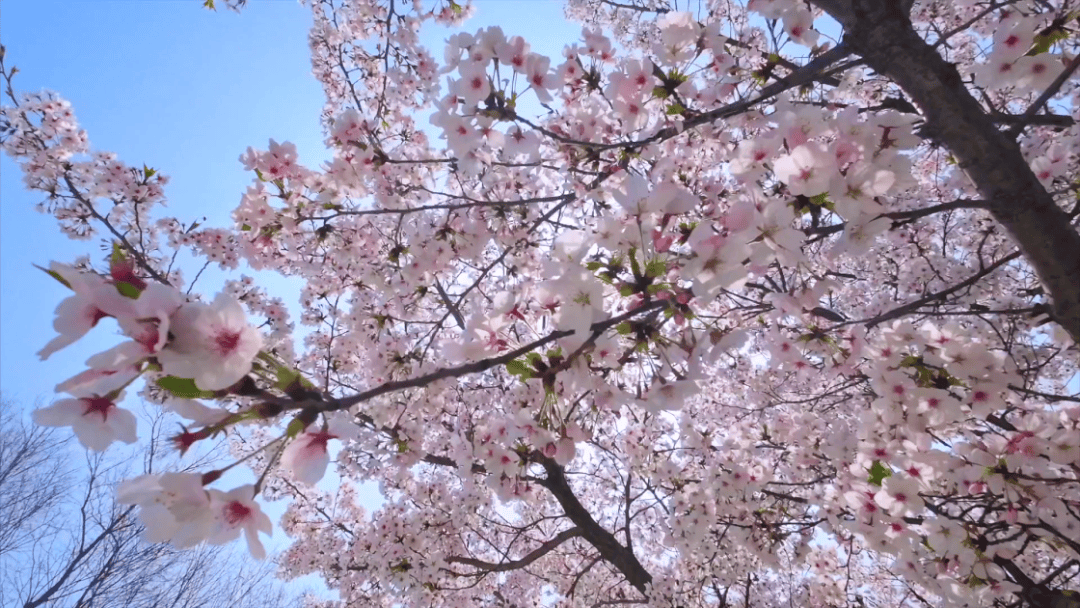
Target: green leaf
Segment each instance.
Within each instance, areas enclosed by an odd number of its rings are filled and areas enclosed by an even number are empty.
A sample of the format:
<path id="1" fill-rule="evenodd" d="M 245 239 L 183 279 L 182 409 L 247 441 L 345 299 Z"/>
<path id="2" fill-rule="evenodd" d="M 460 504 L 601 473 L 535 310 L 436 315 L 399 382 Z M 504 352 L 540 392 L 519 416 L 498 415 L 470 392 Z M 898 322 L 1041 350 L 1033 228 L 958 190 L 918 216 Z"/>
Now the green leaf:
<path id="1" fill-rule="evenodd" d="M 1049 52 L 1052 45 L 1057 42 L 1068 38 L 1068 31 L 1063 28 L 1055 28 L 1051 28 L 1035 36 L 1033 48 L 1025 54 L 1028 56 L 1033 56 Z"/>
<path id="2" fill-rule="evenodd" d="M 901 367 L 914 367 L 919 365 L 920 359 L 918 356 L 912 355 L 906 355 L 901 361 L 899 365 Z"/>
<path id="3" fill-rule="evenodd" d="M 293 368 L 273 363 L 276 376 L 276 380 L 274 387 L 282 391 L 286 391 L 291 387 L 295 387 L 298 385 L 308 388 L 314 388 L 314 385 L 299 371 Z"/>
<path id="4" fill-rule="evenodd" d="M 663 260 L 658 258 L 651 261 L 646 265 L 645 272 L 646 276 L 650 278 L 655 278 L 660 276 L 667 271 L 667 263 Z"/>
<path id="5" fill-rule="evenodd" d="M 674 68 L 668 72 L 667 76 L 667 80 L 675 83 L 676 84 L 680 84 L 687 81 L 688 77 L 677 69 Z"/>
<path id="6" fill-rule="evenodd" d="M 892 472 L 890 468 L 883 464 L 881 461 L 875 460 L 869 470 L 868 482 L 873 485 L 877 486 L 881 486 L 884 479 L 892 476 Z"/>
<path id="7" fill-rule="evenodd" d="M 636 247 L 631 247 L 628 256 L 632 271 L 635 277 L 639 277 L 643 275 L 636 257 L 637 249 Z"/>
<path id="8" fill-rule="evenodd" d="M 586 262 L 586 266 L 587 270 L 591 271 L 595 271 L 603 267 L 604 267 L 604 263 L 599 261 Z"/>
<path id="9" fill-rule="evenodd" d="M 670 116 L 681 115 L 685 114 L 686 108 L 678 103 L 673 103 L 665 108 L 665 114 Z"/>
<path id="10" fill-rule="evenodd" d="M 144 163 L 143 171 L 145 179 L 148 179 L 152 177 L 157 174 L 156 170 L 147 166 Z M 213 4 L 213 0 L 210 0 L 211 5 Z"/>
<path id="11" fill-rule="evenodd" d="M 287 427 L 286 432 L 287 437 L 291 439 L 294 438 L 302 432 L 306 428 L 307 424 L 299 416 L 290 421 Z"/>
<path id="12" fill-rule="evenodd" d="M 401 573 L 409 571 L 411 569 L 411 565 L 408 559 L 402 559 L 399 563 L 391 567 L 391 571 L 395 573 Z M 460 7 L 457 9 L 460 10 Z"/>
<path id="13" fill-rule="evenodd" d="M 132 299 L 138 299 L 142 293 L 138 288 L 131 284 L 126 282 L 117 282 L 115 286 L 118 292 L 125 297 Z"/>
<path id="14" fill-rule="evenodd" d="M 615 328 L 617 332 L 621 335 L 627 335 L 631 333 L 632 329 L 631 324 L 625 321 L 618 324 Z"/>
<path id="15" fill-rule="evenodd" d="M 629 297 L 635 293 L 635 289 L 634 285 L 628 283 L 623 285 L 619 288 L 619 292 L 621 296 L 625 297 Z"/>
<path id="16" fill-rule="evenodd" d="M 241 226 L 241 230 L 244 231 L 251 231 L 252 229 L 252 227 L 248 224 L 244 224 Z"/>
<path id="17" fill-rule="evenodd" d="M 299 380 L 301 375 L 298 371 L 282 366 L 278 366 L 276 370 L 276 375 L 277 379 L 274 386 L 280 390 L 285 390 Z"/>
<path id="18" fill-rule="evenodd" d="M 532 374 L 525 362 L 516 359 L 506 363 L 506 370 L 512 375 L 521 377 L 524 380 L 531 378 Z"/>
<path id="19" fill-rule="evenodd" d="M 191 399 L 212 398 L 216 395 L 211 391 L 205 391 L 198 388 L 193 379 L 187 378 L 181 378 L 173 376 L 167 376 L 156 380 L 157 385 L 171 394 L 176 397 Z"/>
<path id="20" fill-rule="evenodd" d="M 122 247 L 117 241 L 113 243 L 112 251 L 110 257 L 110 262 L 113 264 L 121 263 L 125 261 L 127 257 Z"/>
<path id="21" fill-rule="evenodd" d="M 69 289 L 72 289 L 72 286 L 58 273 L 52 270 L 33 264 L 34 267 L 41 270 Z"/>

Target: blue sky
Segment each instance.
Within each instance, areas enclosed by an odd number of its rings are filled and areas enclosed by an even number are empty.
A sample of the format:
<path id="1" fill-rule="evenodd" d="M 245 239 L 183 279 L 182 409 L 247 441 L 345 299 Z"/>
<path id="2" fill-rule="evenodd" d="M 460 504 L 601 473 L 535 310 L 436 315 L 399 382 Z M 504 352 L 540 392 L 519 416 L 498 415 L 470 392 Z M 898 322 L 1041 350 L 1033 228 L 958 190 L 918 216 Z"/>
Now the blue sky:
<path id="1" fill-rule="evenodd" d="M 295 142 L 304 163 L 314 167 L 327 158 L 318 121 L 323 102 L 320 86 L 311 75 L 307 46 L 308 9 L 290 0 L 252 1 L 242 14 L 202 10 L 196 0 L 91 1 L 61 0 L 11 0 L 4 3 L 3 43 L 7 48 L 7 64 L 19 67 L 15 88 L 24 91 L 54 90 L 70 101 L 94 149 L 112 151 L 131 166 L 148 165 L 170 176 L 168 213 L 188 221 L 206 216 L 208 226 L 231 226 L 229 215 L 252 178 L 236 159 L 249 146 L 265 148 L 270 138 Z M 52 337 L 52 311 L 67 291 L 31 266 L 88 254 L 100 259 L 97 241 L 74 242 L 61 235 L 51 218 L 32 209 L 42 197 L 23 189 L 18 167 L 4 155 L 0 169 L 0 386 L 6 396 L 24 402 L 51 397 L 52 386 L 80 370 L 85 358 L 116 343 L 115 330 L 104 323 L 81 342 L 40 363 L 33 354 Z M 476 18 L 466 23 L 467 32 L 496 22 L 509 34 L 524 34 L 536 50 L 557 56 L 563 45 L 578 38 L 579 27 L 564 23 L 559 0 L 480 0 Z M 439 58 L 446 31 L 430 32 L 424 39 Z M 211 294 L 217 291 L 224 274 L 210 273 L 199 289 Z M 294 294 L 280 293 L 286 300 L 296 314 Z"/>
<path id="2" fill-rule="evenodd" d="M 204 11 L 197 0 L 7 0 L 4 5 L 2 42 L 7 48 L 6 65 L 20 68 L 14 82 L 18 91 L 53 90 L 70 101 L 95 150 L 111 151 L 132 167 L 146 164 L 170 176 L 167 213 L 185 221 L 206 217 L 205 226 L 231 226 L 230 214 L 252 179 L 237 159 L 248 146 L 265 148 L 270 138 L 296 143 L 302 162 L 313 167 L 330 157 L 322 142 L 319 117 L 324 101 L 320 86 L 311 75 L 307 43 L 309 10 L 290 0 L 252 1 L 242 14 Z M 54 335 L 51 324 L 55 307 L 69 292 L 31 265 L 47 266 L 50 260 L 69 262 L 84 254 L 101 261 L 98 240 L 74 242 L 61 235 L 53 219 L 33 209 L 43 197 L 23 189 L 19 167 L 5 155 L 0 162 L 0 392 L 24 406 L 53 399 L 52 386 L 82 370 L 86 358 L 117 343 L 116 327 L 106 320 L 81 341 L 41 363 L 34 354 Z M 536 51 L 551 55 L 555 64 L 563 45 L 577 40 L 581 27 L 564 22 L 560 0 L 479 0 L 477 16 L 465 24 L 466 32 L 497 23 L 509 34 L 525 35 Z M 239 273 L 207 272 L 199 284 L 201 293 L 212 295 L 226 278 L 238 278 Z M 285 281 L 275 281 L 271 293 L 282 296 L 297 318 L 296 294 Z M 447 30 L 429 31 L 423 39 L 439 58 Z M 268 546 L 283 549 L 285 538 L 279 531 Z M 285 506 L 278 502 L 267 509 L 275 520 Z M 373 490 L 364 497 L 374 507 L 379 498 Z"/>

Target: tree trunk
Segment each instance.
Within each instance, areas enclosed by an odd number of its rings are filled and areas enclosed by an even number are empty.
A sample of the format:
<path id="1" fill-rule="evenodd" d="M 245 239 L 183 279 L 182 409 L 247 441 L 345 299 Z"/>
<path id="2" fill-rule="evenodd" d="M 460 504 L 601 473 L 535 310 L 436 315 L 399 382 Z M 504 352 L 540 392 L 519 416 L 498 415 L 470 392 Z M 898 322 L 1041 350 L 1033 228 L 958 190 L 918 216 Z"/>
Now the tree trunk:
<path id="1" fill-rule="evenodd" d="M 873 69 L 898 84 L 921 110 L 930 128 L 943 145 L 948 148 L 989 205 L 989 211 L 1014 239 L 1042 282 L 1051 299 L 1054 320 L 1063 326 L 1076 341 L 1080 341 L 1080 235 L 1070 223 L 1070 216 L 1059 207 L 1031 170 L 1014 139 L 1002 132 L 964 85 L 956 67 L 942 58 L 914 29 L 908 15 L 909 3 L 892 0 L 812 0 L 843 25 L 845 42 Z"/>

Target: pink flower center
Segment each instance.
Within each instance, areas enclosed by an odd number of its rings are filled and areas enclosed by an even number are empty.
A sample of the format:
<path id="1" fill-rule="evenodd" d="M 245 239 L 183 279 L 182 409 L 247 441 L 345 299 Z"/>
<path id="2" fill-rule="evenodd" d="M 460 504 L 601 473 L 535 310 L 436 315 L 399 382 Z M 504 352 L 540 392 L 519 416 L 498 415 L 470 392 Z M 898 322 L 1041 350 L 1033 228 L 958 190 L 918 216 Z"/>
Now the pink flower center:
<path id="1" fill-rule="evenodd" d="M 227 356 L 233 352 L 239 344 L 240 340 L 240 333 L 225 329 L 223 329 L 216 334 L 214 341 L 218 354 L 223 357 Z"/>
<path id="2" fill-rule="evenodd" d="M 91 327 L 96 326 L 97 323 L 102 319 L 109 316 L 108 314 L 99 309 L 95 307 L 92 311 L 90 315 L 91 321 Z"/>
<path id="3" fill-rule="evenodd" d="M 85 408 L 83 416 L 89 415 L 92 413 L 99 414 L 103 421 L 107 421 L 108 413 L 115 405 L 112 401 L 104 397 L 91 397 L 82 399 Z"/>
<path id="4" fill-rule="evenodd" d="M 185 431 L 171 438 L 174 445 L 180 452 L 182 456 L 199 438 L 196 434 L 185 430 Z"/>
<path id="5" fill-rule="evenodd" d="M 252 510 L 238 501 L 232 501 L 225 505 L 223 512 L 224 517 L 227 523 L 232 526 L 236 526 L 249 518 L 251 514 Z"/>
<path id="6" fill-rule="evenodd" d="M 327 445 L 329 440 L 332 439 L 337 438 L 337 436 L 327 432 L 317 432 L 309 434 L 308 443 L 305 450 L 312 453 L 324 453 L 328 451 Z"/>

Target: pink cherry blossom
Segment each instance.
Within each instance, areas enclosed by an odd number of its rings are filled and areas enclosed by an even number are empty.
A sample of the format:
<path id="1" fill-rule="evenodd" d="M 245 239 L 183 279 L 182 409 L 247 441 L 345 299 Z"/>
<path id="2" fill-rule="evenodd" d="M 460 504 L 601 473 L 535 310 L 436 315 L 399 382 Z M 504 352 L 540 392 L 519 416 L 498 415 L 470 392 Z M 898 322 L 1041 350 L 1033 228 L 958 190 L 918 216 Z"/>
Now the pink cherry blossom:
<path id="1" fill-rule="evenodd" d="M 259 331 L 247 324 L 246 316 L 239 302 L 228 295 L 219 294 L 210 305 L 194 302 L 183 305 L 171 318 L 171 327 L 176 338 L 168 343 L 156 356 L 167 374 L 185 378 L 193 378 L 198 386 L 205 390 L 219 390 L 229 387 L 250 372 L 253 359 L 263 344 Z"/>
<path id="2" fill-rule="evenodd" d="M 800 195 L 813 196 L 827 191 L 836 171 L 832 156 L 825 151 L 820 145 L 808 143 L 800 145 L 792 150 L 790 154 L 777 159 L 774 164 L 774 170 L 778 179 L 784 182 L 792 194 Z"/>
<path id="3" fill-rule="evenodd" d="M 169 542 L 178 547 L 192 547 L 208 539 L 215 529 L 216 521 L 209 494 L 204 488 L 201 475 L 192 473 L 166 473 L 159 475 L 146 474 L 123 482 L 117 487 L 117 499 L 119 503 L 139 506 L 139 518 L 146 527 L 144 539 L 150 542 Z"/>
<path id="4" fill-rule="evenodd" d="M 242 532 L 245 536 L 250 553 L 257 559 L 265 559 L 266 552 L 258 533 L 272 534 L 273 525 L 253 498 L 253 485 L 244 485 L 227 492 L 215 490 L 209 491 L 211 506 L 215 514 L 217 529 L 207 540 L 212 544 L 223 544 L 238 538 Z"/>
<path id="5" fill-rule="evenodd" d="M 291 471 L 293 479 L 312 486 L 323 477 L 330 460 L 328 448 L 329 441 L 339 437 L 327 431 L 309 431 L 300 434 L 287 445 L 282 454 L 281 464 L 285 469 Z"/>
<path id="6" fill-rule="evenodd" d="M 53 263 L 50 270 L 63 278 L 75 293 L 61 302 L 56 309 L 56 318 L 53 323 L 54 329 L 60 334 L 37 353 L 43 361 L 53 353 L 77 341 L 98 323 L 103 318 L 130 314 L 133 308 L 131 301 L 123 296 L 103 278 L 93 273 L 79 271 L 72 267 Z"/>
<path id="7" fill-rule="evenodd" d="M 1076 400 L 1079 281 L 1067 253 L 1079 249 L 1074 219 L 1080 132 L 1075 66 L 1076 44 L 1069 2 L 903 2 L 904 16 L 843 8 L 846 3 L 754 0 L 683 6 L 668 2 L 568 0 L 564 10 L 582 26 L 565 41 L 510 33 L 512 24 L 472 27 L 468 2 L 311 2 L 310 65 L 326 97 L 320 115 L 328 161 L 305 166 L 292 143 L 275 141 L 240 156 L 251 180 L 225 225 L 202 225 L 165 202 L 164 175 L 91 148 L 69 105 L 54 94 L 11 94 L 0 142 L 65 235 L 104 241 L 75 267 L 53 266 L 74 292 L 58 311 L 53 353 L 112 316 L 121 335 L 56 388 L 75 397 L 35 414 L 101 444 L 127 432 L 110 397 L 129 386 L 185 424 L 172 442 L 182 450 L 212 435 L 230 442 L 230 454 L 217 470 L 141 478 L 121 484 L 121 501 L 138 506 L 150 540 L 189 546 L 246 537 L 252 554 L 264 554 L 259 532 L 272 529 L 255 496 L 288 503 L 279 526 L 292 541 L 279 563 L 285 576 L 316 574 L 348 605 L 485 607 L 493 597 L 506 604 L 686 606 L 849 606 L 993 607 L 1060 599 L 1075 581 L 1080 413 Z M 258 482 L 226 493 L 214 486 L 241 464 Z M 211 304 L 200 291 L 219 277 L 225 284 Z M 334 487 L 318 487 L 333 458 Z M 531 29 L 550 32 L 531 8 Z"/>
<path id="8" fill-rule="evenodd" d="M 55 402 L 50 406 L 36 410 L 31 415 L 37 424 L 55 427 L 70 426 L 83 446 L 92 450 L 101 451 L 117 440 L 130 444 L 137 442 L 137 422 L 134 414 L 116 405 L 117 397 L 113 398 L 94 395 L 75 399 L 63 399 Z"/>

